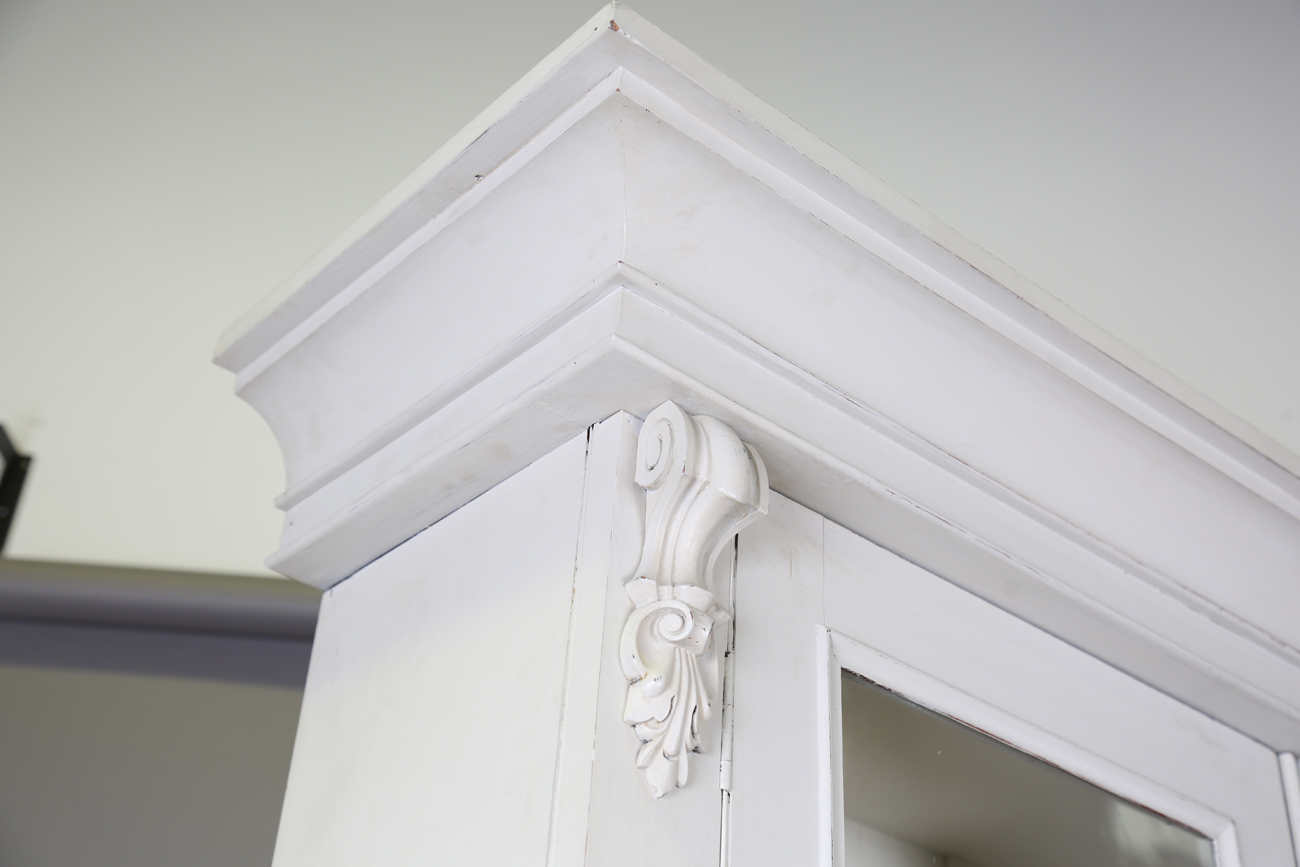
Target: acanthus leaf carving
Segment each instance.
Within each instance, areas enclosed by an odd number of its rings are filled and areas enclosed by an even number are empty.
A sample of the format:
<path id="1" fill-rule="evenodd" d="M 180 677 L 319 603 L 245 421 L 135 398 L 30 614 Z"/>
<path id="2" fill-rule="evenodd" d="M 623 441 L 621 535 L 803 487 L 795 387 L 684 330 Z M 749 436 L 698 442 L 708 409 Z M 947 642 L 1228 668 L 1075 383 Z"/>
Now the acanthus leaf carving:
<path id="1" fill-rule="evenodd" d="M 668 401 L 648 414 L 638 440 L 636 480 L 647 491 L 645 540 L 638 569 L 624 586 L 635 607 L 625 625 L 620 642 L 621 664 L 630 683 L 623 718 L 642 742 L 636 761 L 656 799 L 688 782 L 688 753 L 701 751 L 701 732 L 720 696 L 721 670 L 715 635 L 732 617 L 709 586 L 714 563 L 725 545 L 740 529 L 768 512 L 767 471 L 760 456 L 725 424 L 710 417 L 693 417 Z"/>

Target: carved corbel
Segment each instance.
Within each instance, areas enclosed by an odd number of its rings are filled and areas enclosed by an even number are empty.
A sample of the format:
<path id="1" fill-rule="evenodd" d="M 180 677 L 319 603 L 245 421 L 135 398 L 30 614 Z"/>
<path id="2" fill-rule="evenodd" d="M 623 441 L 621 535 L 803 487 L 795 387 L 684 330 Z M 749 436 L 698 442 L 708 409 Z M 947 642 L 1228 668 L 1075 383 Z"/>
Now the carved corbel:
<path id="1" fill-rule="evenodd" d="M 648 414 L 639 436 L 635 479 L 647 492 L 645 541 L 638 569 L 624 587 L 636 607 L 624 626 L 620 646 L 622 668 L 630 683 L 623 718 L 642 742 L 636 760 L 654 797 L 659 798 L 688 780 L 688 752 L 700 752 L 700 732 L 719 698 L 721 670 L 713 633 L 732 618 L 717 595 L 727 589 L 709 587 L 714 564 L 723 547 L 739 530 L 768 512 L 768 479 L 762 458 L 727 426 L 714 418 L 690 416 L 670 401 Z"/>

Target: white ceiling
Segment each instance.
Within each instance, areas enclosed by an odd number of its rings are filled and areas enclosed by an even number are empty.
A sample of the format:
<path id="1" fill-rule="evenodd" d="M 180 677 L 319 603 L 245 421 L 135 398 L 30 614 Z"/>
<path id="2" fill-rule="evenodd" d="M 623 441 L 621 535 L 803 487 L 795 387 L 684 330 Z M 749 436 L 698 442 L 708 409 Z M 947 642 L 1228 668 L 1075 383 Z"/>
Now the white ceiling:
<path id="1" fill-rule="evenodd" d="M 279 515 L 269 503 L 282 484 L 278 453 L 262 422 L 231 395 L 231 378 L 208 363 L 217 335 L 594 13 L 595 0 L 505 0 L 484 4 L 397 0 L 198 3 L 191 0 L 1 0 L 0 25 L 0 420 L 36 459 L 7 555 L 250 572 L 275 545 Z M 915 2 L 638 0 L 633 7 L 709 61 L 1134 348 L 1296 453 L 1300 450 L 1300 273 L 1290 260 L 1300 228 L 1300 5 L 1293 2 Z"/>

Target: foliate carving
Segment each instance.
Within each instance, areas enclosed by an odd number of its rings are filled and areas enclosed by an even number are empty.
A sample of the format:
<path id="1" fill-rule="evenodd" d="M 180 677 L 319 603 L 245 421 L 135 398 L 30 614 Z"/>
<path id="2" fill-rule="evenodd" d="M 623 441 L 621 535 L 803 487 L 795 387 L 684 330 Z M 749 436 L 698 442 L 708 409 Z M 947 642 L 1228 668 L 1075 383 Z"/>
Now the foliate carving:
<path id="1" fill-rule="evenodd" d="M 692 417 L 668 401 L 647 416 L 638 441 L 636 480 L 647 492 L 645 544 L 637 571 L 624 587 L 636 606 L 623 629 L 620 651 L 623 670 L 630 683 L 623 717 L 642 742 L 636 761 L 656 799 L 688 780 L 688 753 L 701 751 L 700 733 L 719 697 L 721 674 L 714 633 L 732 619 L 715 594 L 725 589 L 708 586 L 718 553 L 740 529 L 768 512 L 767 470 L 758 454 L 723 423 L 710 417 Z"/>

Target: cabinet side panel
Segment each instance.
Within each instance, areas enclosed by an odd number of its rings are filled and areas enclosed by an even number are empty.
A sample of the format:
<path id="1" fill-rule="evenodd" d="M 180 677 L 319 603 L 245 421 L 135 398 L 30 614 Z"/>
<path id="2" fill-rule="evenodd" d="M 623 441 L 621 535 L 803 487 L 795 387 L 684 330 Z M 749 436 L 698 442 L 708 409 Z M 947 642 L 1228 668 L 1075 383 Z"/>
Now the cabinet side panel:
<path id="1" fill-rule="evenodd" d="M 276 867 L 376 864 L 541 864 L 545 862 L 562 703 L 575 554 L 582 499 L 586 436 L 571 441 L 332 588 L 324 597 L 274 860 Z"/>

